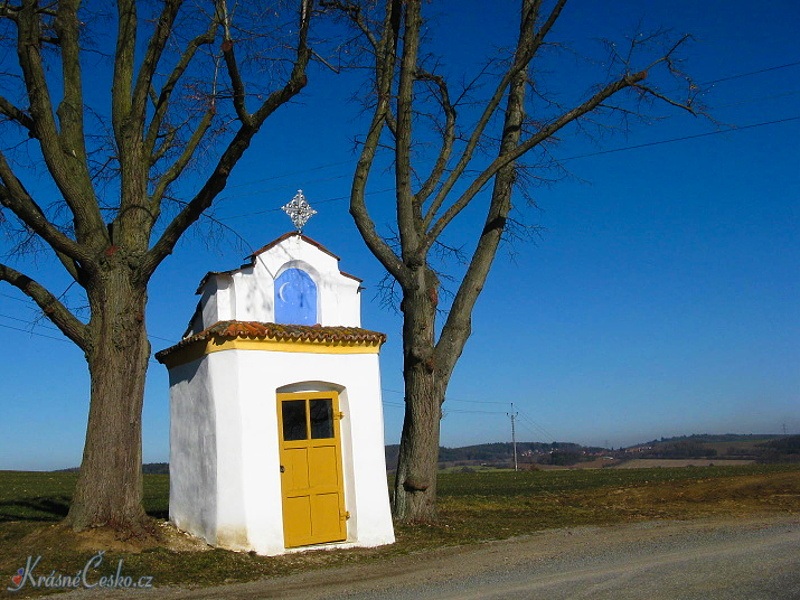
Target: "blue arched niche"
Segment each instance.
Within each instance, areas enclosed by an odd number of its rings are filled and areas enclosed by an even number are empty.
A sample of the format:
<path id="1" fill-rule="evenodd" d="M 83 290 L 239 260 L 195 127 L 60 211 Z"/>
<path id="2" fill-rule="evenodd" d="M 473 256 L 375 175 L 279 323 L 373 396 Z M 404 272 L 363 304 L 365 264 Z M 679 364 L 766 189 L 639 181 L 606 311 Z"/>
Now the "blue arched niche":
<path id="1" fill-rule="evenodd" d="M 275 322 L 281 324 L 290 324 L 313 325 L 318 323 L 317 314 L 317 286 L 308 274 L 299 268 L 290 268 L 283 272 L 275 281 Z"/>

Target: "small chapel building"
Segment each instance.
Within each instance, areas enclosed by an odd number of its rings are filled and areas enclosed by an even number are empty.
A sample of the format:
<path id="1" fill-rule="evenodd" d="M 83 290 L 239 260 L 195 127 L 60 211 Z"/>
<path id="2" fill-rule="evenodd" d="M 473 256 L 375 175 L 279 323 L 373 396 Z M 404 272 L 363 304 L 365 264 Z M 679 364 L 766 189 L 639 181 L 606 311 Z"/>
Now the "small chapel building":
<path id="1" fill-rule="evenodd" d="M 170 400 L 170 520 L 180 529 L 219 547 L 271 555 L 313 547 L 372 546 L 394 543 L 386 476 L 379 354 L 385 335 L 360 328 L 360 280 L 339 270 L 339 258 L 318 243 L 295 231 L 279 238 L 254 253 L 245 265 L 230 271 L 208 273 L 199 285 L 200 302 L 182 341 L 155 355 L 169 370 Z"/>

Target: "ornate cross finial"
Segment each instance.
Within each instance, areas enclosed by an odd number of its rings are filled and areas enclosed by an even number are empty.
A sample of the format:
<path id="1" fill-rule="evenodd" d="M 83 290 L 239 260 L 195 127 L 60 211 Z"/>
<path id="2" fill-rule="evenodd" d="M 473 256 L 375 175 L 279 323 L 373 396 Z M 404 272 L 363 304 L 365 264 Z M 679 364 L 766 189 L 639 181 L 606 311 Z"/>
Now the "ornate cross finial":
<path id="1" fill-rule="evenodd" d="M 281 209 L 290 217 L 299 234 L 306 223 L 317 211 L 312 208 L 306 200 L 301 190 L 298 190 L 297 194 L 293 197 L 291 201 L 282 207 Z"/>

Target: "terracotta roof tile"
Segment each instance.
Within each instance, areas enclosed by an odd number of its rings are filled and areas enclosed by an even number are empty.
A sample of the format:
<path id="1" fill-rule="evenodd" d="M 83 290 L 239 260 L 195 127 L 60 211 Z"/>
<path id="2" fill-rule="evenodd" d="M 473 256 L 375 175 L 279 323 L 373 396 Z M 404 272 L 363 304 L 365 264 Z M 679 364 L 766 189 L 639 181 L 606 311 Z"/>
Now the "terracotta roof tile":
<path id="1" fill-rule="evenodd" d="M 386 334 L 356 327 L 336 326 L 278 324 L 252 321 L 221 321 L 196 334 L 185 338 L 175 345 L 156 353 L 155 358 L 160 361 L 174 352 L 197 342 L 210 340 L 214 338 L 229 339 L 245 338 L 254 339 L 270 339 L 278 341 L 289 341 L 331 344 L 362 345 L 382 345 L 386 339 Z"/>

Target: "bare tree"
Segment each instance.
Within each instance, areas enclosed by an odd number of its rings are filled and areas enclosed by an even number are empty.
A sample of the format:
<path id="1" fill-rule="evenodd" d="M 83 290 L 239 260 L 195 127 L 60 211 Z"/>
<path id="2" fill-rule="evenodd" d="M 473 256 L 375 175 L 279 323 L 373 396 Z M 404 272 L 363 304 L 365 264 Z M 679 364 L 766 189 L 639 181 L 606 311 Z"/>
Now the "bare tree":
<path id="1" fill-rule="evenodd" d="M 566 131 L 643 115 L 642 101 L 660 102 L 691 111 L 694 86 L 677 68 L 676 52 L 687 38 L 670 40 L 665 32 L 632 37 L 624 47 L 609 43 L 605 67 L 599 64 L 587 92 L 565 103 L 543 92 L 548 71 L 536 69 L 567 1 L 520 0 L 518 35 L 505 61 L 492 60 L 458 91 L 437 67 L 437 61 L 423 50 L 428 37 L 437 38 L 436 24 L 422 12 L 437 6 L 417 0 L 385 0 L 381 8 L 345 0 L 322 3 L 344 17 L 359 34 L 358 41 L 372 60 L 370 123 L 363 137 L 351 192 L 350 211 L 363 239 L 400 288 L 403 331 L 405 414 L 393 500 L 394 518 L 406 522 L 432 520 L 436 515 L 436 476 L 442 404 L 454 368 L 471 333 L 473 311 L 504 235 L 508 235 L 514 190 L 521 190 L 529 168 L 547 159 L 549 146 Z M 393 171 L 396 186 L 395 217 L 390 234 L 380 232 L 365 200 L 368 182 L 378 163 Z M 434 250 L 440 245 L 469 247 L 469 255 L 449 306 L 440 300 L 440 276 Z M 479 204 L 485 216 L 480 227 L 469 233 L 463 220 L 452 237 L 460 241 L 455 246 L 445 237 L 465 209 Z M 655 82 L 678 84 L 666 91 Z M 439 331 L 435 322 L 439 313 L 445 316 Z M 389 159 L 381 163 L 381 153 L 388 153 Z"/>
<path id="2" fill-rule="evenodd" d="M 150 350 L 145 324 L 148 281 L 188 228 L 208 209 L 264 122 L 305 87 L 312 0 L 277 3 L 265 7 L 255 1 L 236 6 L 236 19 L 224 0 L 115 1 L 116 11 L 104 15 L 103 3 L 83 3 L 78 0 L 3 0 L 0 4 L 0 125 L 4 147 L 0 152 L 0 225 L 22 232 L 24 240 L 36 239 L 53 253 L 88 305 L 88 319 L 80 319 L 61 297 L 12 264 L 19 247 L 11 250 L 0 265 L 0 279 L 24 292 L 58 328 L 84 352 L 90 372 L 91 398 L 83 461 L 67 521 L 77 530 L 100 525 L 137 533 L 147 524 L 142 506 L 141 421 L 145 376 Z M 175 189 L 185 191 L 181 201 Z"/>

